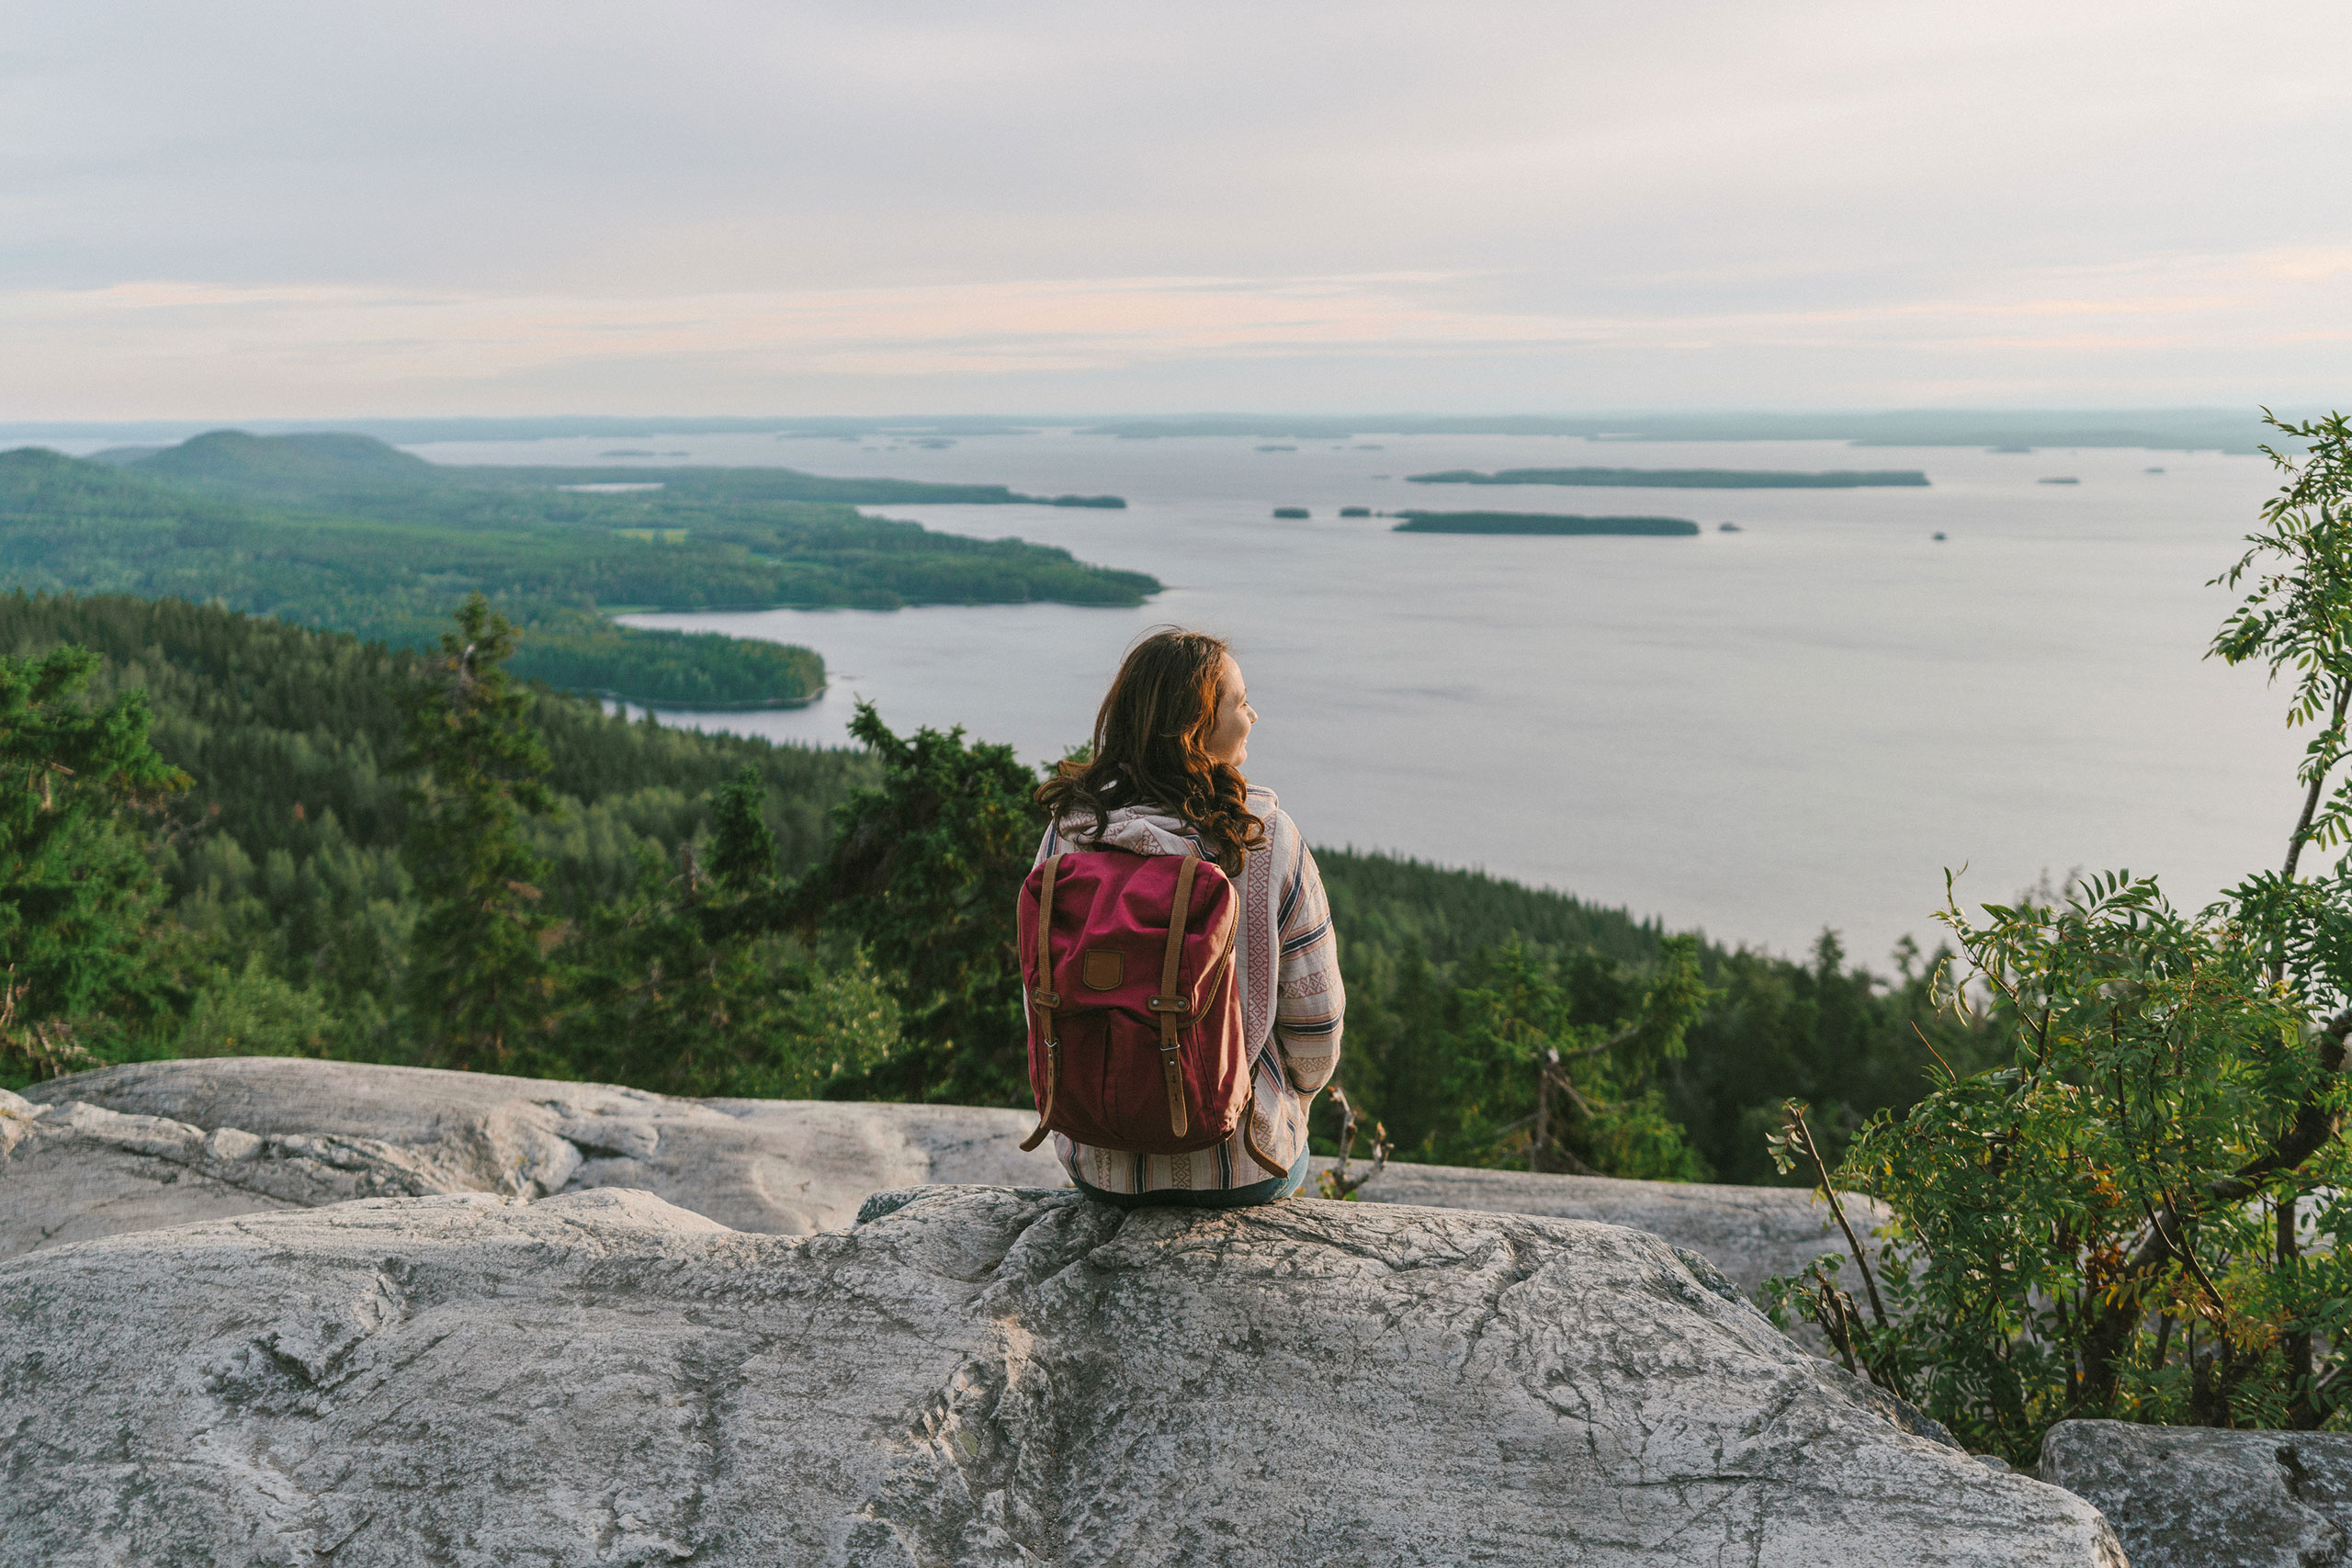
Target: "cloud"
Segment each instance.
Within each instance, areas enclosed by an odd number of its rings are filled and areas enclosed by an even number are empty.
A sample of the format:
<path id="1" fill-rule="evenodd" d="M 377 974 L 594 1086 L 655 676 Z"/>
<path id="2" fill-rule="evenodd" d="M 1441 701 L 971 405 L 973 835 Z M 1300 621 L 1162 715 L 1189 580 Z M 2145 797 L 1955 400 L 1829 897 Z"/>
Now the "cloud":
<path id="1" fill-rule="evenodd" d="M 1982 5 L 1962 9 L 1682 0 L 1644 7 L 1203 3 L 1173 11 L 1014 0 L 997 6 L 720 3 L 333 7 L 235 0 L 201 9 L 130 0 L 104 9 L 49 7 L 19 29 L 0 74 L 0 414 L 19 418 L 254 412 L 889 407 L 1393 406 L 1900 401 L 1952 384 L 2005 397 L 2202 400 L 2341 396 L 2341 279 L 2352 264 L 2352 105 L 2335 86 L 2352 12 L 2301 0 L 2243 15 L 2190 4 Z"/>

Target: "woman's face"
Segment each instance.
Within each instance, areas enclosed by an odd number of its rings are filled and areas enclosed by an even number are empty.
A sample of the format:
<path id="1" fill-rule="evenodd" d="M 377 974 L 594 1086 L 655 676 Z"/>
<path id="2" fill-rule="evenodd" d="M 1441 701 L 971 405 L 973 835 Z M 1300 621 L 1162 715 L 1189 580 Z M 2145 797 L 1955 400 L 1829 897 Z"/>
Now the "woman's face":
<path id="1" fill-rule="evenodd" d="M 1205 749 L 1212 759 L 1238 768 L 1246 760 L 1248 738 L 1257 716 L 1248 701 L 1244 679 L 1237 662 L 1228 654 L 1223 658 L 1219 678 L 1216 711 Z"/>

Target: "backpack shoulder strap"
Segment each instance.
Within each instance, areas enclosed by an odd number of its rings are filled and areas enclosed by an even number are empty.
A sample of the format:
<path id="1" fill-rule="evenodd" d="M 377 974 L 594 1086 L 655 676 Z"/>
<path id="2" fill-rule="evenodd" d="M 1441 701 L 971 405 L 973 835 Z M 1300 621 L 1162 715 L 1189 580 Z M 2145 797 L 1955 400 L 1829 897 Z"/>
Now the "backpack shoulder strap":
<path id="1" fill-rule="evenodd" d="M 1181 1138 L 1187 1134 L 1189 1123 L 1183 1095 L 1177 1032 L 1179 1022 L 1188 1021 L 1192 1004 L 1178 990 L 1182 953 L 1188 923 L 1191 894 L 1201 861 L 1197 855 L 1187 853 L 1181 865 L 1170 915 L 1159 991 L 1147 1005 L 1159 1017 L 1160 1045 L 1172 1134 Z"/>
<path id="2" fill-rule="evenodd" d="M 1048 1130 L 1059 1078 L 1059 1044 L 1054 1014 L 1061 999 L 1055 988 L 1052 950 L 1051 946 L 1054 889 L 1062 855 L 1057 853 L 1044 862 L 1039 901 L 1037 938 L 1041 982 L 1029 998 L 1038 1015 L 1040 1034 L 1045 1043 L 1048 1058 L 1046 1089 L 1036 1129 L 1019 1146 L 1024 1153 L 1037 1147 Z"/>

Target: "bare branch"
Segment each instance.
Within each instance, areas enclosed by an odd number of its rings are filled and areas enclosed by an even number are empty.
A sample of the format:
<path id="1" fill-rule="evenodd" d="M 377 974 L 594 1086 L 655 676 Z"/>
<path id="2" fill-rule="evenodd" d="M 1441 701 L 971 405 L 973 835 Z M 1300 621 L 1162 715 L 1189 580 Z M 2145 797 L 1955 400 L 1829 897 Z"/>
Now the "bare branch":
<path id="1" fill-rule="evenodd" d="M 1812 1160 L 1823 1193 L 1858 1265 L 1877 1324 L 1883 1329 L 1888 1326 L 1888 1319 L 1867 1257 L 1844 1213 L 1824 1159 L 1800 1110 L 1792 1104 L 1784 1109 L 1784 1116 L 1792 1140 Z"/>

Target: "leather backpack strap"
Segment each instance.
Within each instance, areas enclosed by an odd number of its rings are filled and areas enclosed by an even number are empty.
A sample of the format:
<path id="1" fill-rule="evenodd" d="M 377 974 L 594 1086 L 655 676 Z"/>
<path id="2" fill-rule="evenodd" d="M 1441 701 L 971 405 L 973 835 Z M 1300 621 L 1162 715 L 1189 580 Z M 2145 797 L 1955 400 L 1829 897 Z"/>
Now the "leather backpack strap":
<path id="1" fill-rule="evenodd" d="M 1031 995 L 1047 1052 L 1047 1075 L 1037 1126 L 1019 1146 L 1023 1152 L 1034 1150 L 1046 1135 L 1057 1091 L 1059 1073 L 1059 1044 L 1054 1014 L 1061 1000 L 1055 987 L 1051 930 L 1054 892 L 1061 855 L 1056 854 L 1044 863 L 1037 930 L 1040 983 Z"/>
<path id="2" fill-rule="evenodd" d="M 1190 898 L 1200 863 L 1199 856 L 1188 852 L 1181 865 L 1170 916 L 1159 993 L 1149 999 L 1148 1007 L 1159 1017 L 1161 1052 L 1172 1135 L 1181 1138 L 1188 1134 L 1189 1122 L 1184 1101 L 1177 1033 L 1179 1023 L 1186 1020 L 1192 1010 L 1190 1001 L 1178 992 L 1182 946 L 1189 919 Z"/>

